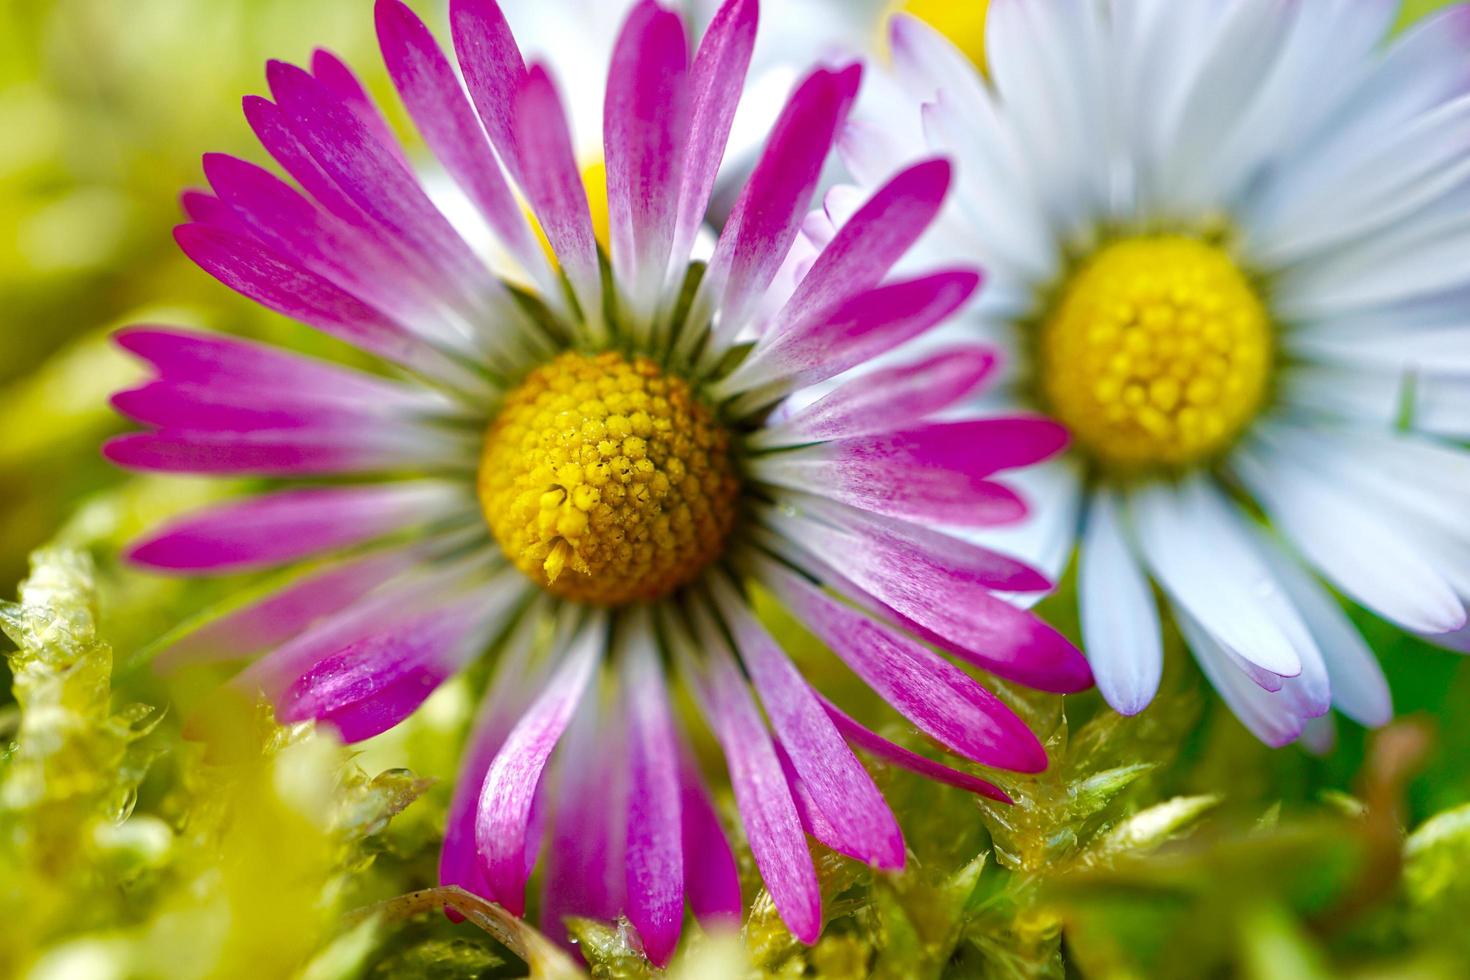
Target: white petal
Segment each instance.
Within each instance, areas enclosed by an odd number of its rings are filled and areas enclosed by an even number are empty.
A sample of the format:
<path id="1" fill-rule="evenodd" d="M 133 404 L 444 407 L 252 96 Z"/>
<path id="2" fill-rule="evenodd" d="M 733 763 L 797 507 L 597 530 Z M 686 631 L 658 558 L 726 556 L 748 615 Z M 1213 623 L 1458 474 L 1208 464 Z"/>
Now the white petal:
<path id="1" fill-rule="evenodd" d="M 1080 547 L 1079 600 L 1085 650 L 1104 700 L 1121 714 L 1135 715 L 1149 704 L 1157 692 L 1162 675 L 1163 655 L 1159 616 L 1150 584 L 1139 566 L 1126 535 L 1118 505 L 1111 491 L 1101 490 L 1093 494 Z"/>
<path id="2" fill-rule="evenodd" d="M 1186 479 L 1176 488 L 1154 483 L 1132 492 L 1129 505 L 1140 548 L 1155 577 L 1176 605 L 1188 610 L 1200 626 L 1241 658 L 1284 678 L 1302 673 L 1302 659 L 1274 614 L 1275 587 L 1258 556 L 1236 531 L 1234 514 L 1202 476 Z"/>
<path id="3" fill-rule="evenodd" d="M 855 179 L 866 186 L 879 187 L 915 158 L 915 147 L 905 146 L 895 138 L 890 128 L 864 118 L 857 118 L 847 122 L 838 140 L 837 149 L 843 163 Z"/>
<path id="4" fill-rule="evenodd" d="M 941 93 L 921 110 L 925 137 L 931 148 L 954 159 L 959 177 L 945 215 L 953 213 L 966 228 L 975 230 L 979 251 L 970 254 L 984 266 L 988 275 L 1041 283 L 1054 275 L 1058 262 L 1057 247 L 1046 224 L 1046 214 L 1037 185 L 1038 175 L 1029 173 L 1023 152 L 1017 146 L 1008 125 L 989 102 L 978 103 L 985 111 L 967 114 L 948 93 Z"/>
<path id="5" fill-rule="evenodd" d="M 1289 368 L 1282 373 L 1281 395 L 1284 405 L 1310 415 L 1326 414 L 1386 431 L 1400 427 L 1455 438 L 1470 438 L 1470 378 L 1420 374 L 1391 368 L 1383 371 L 1322 365 Z"/>
<path id="6" fill-rule="evenodd" d="M 1378 660 L 1337 601 L 1304 569 L 1267 535 L 1261 532 L 1262 552 L 1286 595 L 1294 605 L 1311 631 L 1322 654 L 1331 683 L 1333 705 L 1348 716 L 1367 727 L 1386 725 L 1393 713 L 1390 689 Z"/>
<path id="7" fill-rule="evenodd" d="M 1470 170 L 1465 154 L 1470 145 L 1465 133 L 1470 117 L 1470 97 L 1461 97 L 1420 117 L 1398 131 L 1380 134 L 1376 142 L 1366 145 L 1360 159 L 1334 179 L 1320 181 L 1287 200 L 1264 226 L 1252 230 L 1256 260 L 1273 265 L 1284 265 L 1385 228 L 1414 213 L 1463 184 Z"/>
<path id="8" fill-rule="evenodd" d="M 1176 607 L 1175 614 L 1178 625 L 1202 670 L 1226 703 L 1247 728 L 1261 740 L 1274 747 L 1281 747 L 1298 739 L 1306 721 L 1296 714 L 1279 694 L 1274 694 L 1263 689 L 1234 667 L 1225 651 L 1183 608 Z"/>
<path id="9" fill-rule="evenodd" d="M 1264 506 L 1280 530 L 1328 578 L 1353 598 L 1405 628 L 1422 632 L 1444 632 L 1464 626 L 1464 608 L 1447 581 L 1395 527 L 1390 516 L 1348 494 L 1313 468 L 1257 440 L 1236 453 L 1230 464 Z"/>
<path id="10" fill-rule="evenodd" d="M 983 82 L 974 64 L 946 38 L 931 26 L 913 16 L 898 14 L 889 21 L 889 35 L 893 56 L 895 73 L 913 101 L 926 102 L 933 100 L 942 89 L 963 104 L 986 99 Z"/>
<path id="11" fill-rule="evenodd" d="M 1329 361 L 1372 368 L 1418 373 L 1458 372 L 1470 374 L 1470 306 L 1464 312 L 1465 323 L 1458 325 L 1410 331 L 1387 329 L 1379 335 L 1370 337 L 1339 336 L 1324 332 L 1305 334 L 1294 332 L 1283 339 L 1285 349 L 1305 359 Z"/>
<path id="12" fill-rule="evenodd" d="M 1353 243 L 1326 256 L 1293 268 L 1280 277 L 1275 290 L 1275 313 L 1288 320 L 1347 314 L 1365 307 L 1405 301 L 1463 285 L 1470 280 L 1470 211 L 1455 206 L 1431 209 L 1422 219 L 1399 225 L 1386 232 Z"/>
<path id="13" fill-rule="evenodd" d="M 1163 135 L 1169 152 L 1158 178 L 1164 195 L 1159 202 L 1171 208 L 1209 204 L 1212 195 L 1211 176 L 1219 183 L 1218 164 L 1229 141 L 1237 131 L 1262 88 L 1263 79 L 1269 78 L 1293 33 L 1293 17 L 1297 8 L 1288 0 L 1239 0 L 1228 7 L 1210 49 L 1205 55 L 1185 96 L 1173 107 Z"/>

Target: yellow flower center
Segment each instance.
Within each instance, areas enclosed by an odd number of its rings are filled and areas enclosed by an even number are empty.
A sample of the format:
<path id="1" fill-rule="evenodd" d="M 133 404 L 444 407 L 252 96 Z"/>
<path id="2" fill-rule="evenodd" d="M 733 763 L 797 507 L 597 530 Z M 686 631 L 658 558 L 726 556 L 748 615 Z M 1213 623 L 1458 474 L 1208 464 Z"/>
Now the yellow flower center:
<path id="1" fill-rule="evenodd" d="M 1050 413 L 1071 429 L 1077 447 L 1104 467 L 1124 471 L 1176 466 L 1199 462 L 1228 448 L 1260 409 L 1266 397 L 1273 355 L 1269 315 L 1251 284 L 1223 249 L 1192 237 L 1160 236 L 1123 239 L 1100 249 L 1071 278 L 1040 332 L 1039 371 L 1041 395 Z"/>
<path id="2" fill-rule="evenodd" d="M 531 579 L 558 596 L 603 606 L 657 599 L 688 583 L 720 554 L 735 519 L 739 487 L 729 448 L 729 435 L 680 378 L 665 374 L 654 361 L 641 357 L 630 360 L 615 352 L 590 355 L 568 352 L 537 369 L 509 395 L 487 433 L 479 476 L 479 496 L 487 522 L 506 555 Z"/>
<path id="3" fill-rule="evenodd" d="M 947 38 L 983 72 L 986 68 L 985 34 L 988 0 L 895 0 L 890 7 L 890 13 L 907 13 L 925 22 Z M 883 20 L 886 41 L 886 16 Z"/>

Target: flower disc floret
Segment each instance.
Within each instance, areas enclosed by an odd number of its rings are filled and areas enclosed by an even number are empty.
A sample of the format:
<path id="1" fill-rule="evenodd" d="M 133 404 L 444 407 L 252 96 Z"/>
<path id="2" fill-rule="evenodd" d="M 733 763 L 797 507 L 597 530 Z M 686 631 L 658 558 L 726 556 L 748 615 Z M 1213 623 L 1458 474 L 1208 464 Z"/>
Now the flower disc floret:
<path id="1" fill-rule="evenodd" d="M 1049 410 L 1072 430 L 1077 445 L 1105 469 L 1130 470 L 1180 466 L 1200 462 L 1229 448 L 1261 408 L 1267 393 L 1273 356 L 1269 316 L 1248 279 L 1221 248 L 1198 239 L 1180 236 L 1126 238 L 1103 247 L 1072 275 L 1056 308 L 1042 327 L 1039 371 L 1042 396 Z"/>
<path id="2" fill-rule="evenodd" d="M 479 495 L 487 522 L 506 555 L 539 585 L 564 598 L 609 606 L 661 598 L 692 580 L 720 554 L 735 519 L 739 485 L 729 451 L 729 435 L 682 379 L 666 374 L 653 360 L 608 352 L 592 356 L 570 351 L 534 371 L 509 394 L 487 433 L 479 478 Z"/>

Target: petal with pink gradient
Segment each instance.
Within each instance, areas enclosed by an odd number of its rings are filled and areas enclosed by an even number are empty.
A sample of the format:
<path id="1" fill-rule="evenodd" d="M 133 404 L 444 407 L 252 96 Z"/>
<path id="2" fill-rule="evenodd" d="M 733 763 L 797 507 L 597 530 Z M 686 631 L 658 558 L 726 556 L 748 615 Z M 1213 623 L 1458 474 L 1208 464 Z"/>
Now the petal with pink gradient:
<path id="1" fill-rule="evenodd" d="M 236 338 L 175 328 L 129 327 L 112 334 L 115 344 L 151 364 L 161 381 L 210 387 L 215 390 L 275 397 L 309 395 L 319 398 L 371 404 L 407 411 L 447 408 L 448 401 L 435 393 L 273 347 Z"/>
<path id="2" fill-rule="evenodd" d="M 393 151 L 378 140 L 360 118 L 310 75 L 296 67 L 275 60 L 268 65 L 267 78 L 277 102 L 295 134 L 320 167 L 359 208 L 434 267 L 447 272 L 443 283 L 472 308 L 486 299 L 500 299 L 503 290 L 427 196 L 419 182 Z"/>
<path id="3" fill-rule="evenodd" d="M 303 488 L 262 495 L 184 516 L 130 546 L 127 553 L 128 561 L 174 572 L 224 574 L 279 565 L 368 541 L 409 526 L 430 524 L 465 507 L 462 490 L 449 483 L 418 482 L 375 486 Z"/>
<path id="4" fill-rule="evenodd" d="M 679 754 L 681 834 L 683 852 L 684 888 L 691 911 L 705 928 L 738 928 L 743 910 L 739 872 L 731 846 L 704 783 L 686 749 L 681 746 Z"/>
<path id="5" fill-rule="evenodd" d="M 756 444 L 767 447 L 874 435 L 917 422 L 952 405 L 976 391 L 995 368 L 996 355 L 986 347 L 958 346 L 944 349 L 919 361 L 875 371 L 846 382 L 825 396 L 758 434 Z"/>
<path id="6" fill-rule="evenodd" d="M 543 875 L 542 920 L 551 937 L 570 946 L 564 921 L 569 914 L 613 922 L 629 903 L 624 862 L 626 838 L 621 817 L 628 807 L 627 762 L 628 749 L 617 710 L 588 698 L 572 721 L 557 757 L 557 772 L 542 777 L 543 784 L 550 783 L 555 798 Z"/>
<path id="7" fill-rule="evenodd" d="M 533 64 L 521 84 L 515 100 L 515 132 L 523 190 L 553 250 L 572 285 L 587 317 L 600 317 L 601 283 L 598 254 L 585 188 L 574 154 L 567 118 L 561 100 L 545 67 Z"/>
<path id="8" fill-rule="evenodd" d="M 564 656 L 563 662 L 513 729 L 488 770 L 480 796 L 475 827 L 476 845 L 492 895 L 515 914 L 522 914 L 525 905 L 526 851 L 532 800 L 548 759 L 568 724 L 599 664 L 603 648 L 603 619 L 599 616 L 584 628 Z"/>
<path id="9" fill-rule="evenodd" d="M 218 227 L 190 224 L 175 229 L 176 242 L 194 262 L 229 288 L 283 315 L 308 324 L 371 353 L 426 375 L 474 390 L 481 384 L 468 372 L 389 317 L 317 275 L 298 266 L 253 239 Z"/>
<path id="10" fill-rule="evenodd" d="M 476 110 L 497 151 L 511 173 L 519 178 L 519 153 L 517 149 L 515 122 L 517 96 L 526 75 L 526 68 L 522 55 L 496 0 L 450 0 L 449 17 L 455 54 Z"/>
<path id="11" fill-rule="evenodd" d="M 914 636 L 982 669 L 1038 689 L 1060 693 L 1074 693 L 1092 687 L 1093 677 L 1084 657 L 1064 636 L 1033 614 L 996 597 L 987 589 L 966 589 L 963 604 L 956 601 L 951 584 L 936 588 L 934 581 L 915 581 L 906 568 L 904 574 L 894 574 L 894 566 L 866 548 L 848 546 L 820 556 L 807 552 L 804 564 L 824 570 L 834 589 L 911 632 Z"/>
<path id="12" fill-rule="evenodd" d="M 1044 771 L 1048 758 L 1039 740 L 1004 703 L 963 672 L 916 642 L 829 597 L 799 577 L 768 565 L 762 579 L 772 586 L 805 626 L 818 635 L 839 657 L 889 704 L 949 750 L 984 765 L 1023 772 Z"/>
<path id="13" fill-rule="evenodd" d="M 766 336 L 772 340 L 787 328 L 798 328 L 799 324 L 824 317 L 831 308 L 862 291 L 875 288 L 940 213 L 950 182 L 951 168 L 947 160 L 928 160 L 904 171 L 876 191 L 825 246 Z"/>
<path id="14" fill-rule="evenodd" d="M 362 82 L 340 58 L 332 52 L 319 48 L 312 52 L 310 67 L 311 74 L 342 102 L 350 108 L 381 143 L 395 153 L 407 164 L 407 160 L 397 139 L 386 119 L 373 101 Z"/>
<path id="15" fill-rule="evenodd" d="M 718 295 L 713 305 L 721 312 L 721 335 L 732 338 L 749 318 L 762 291 L 770 284 L 795 238 L 835 137 L 856 97 L 862 69 L 856 64 L 834 71 L 819 68 L 800 85 L 775 124 L 764 151 L 722 231 L 701 292 Z"/>
<path id="16" fill-rule="evenodd" d="M 615 275 L 628 291 L 635 315 L 648 317 L 663 286 L 674 237 L 690 120 L 688 45 L 682 18 L 651 0 L 641 0 L 631 11 L 614 46 L 604 105 L 604 148 L 607 176 L 611 258 Z"/>
<path id="17" fill-rule="evenodd" d="M 276 585 L 261 598 L 217 615 L 195 628 L 186 622 L 179 638 L 165 641 L 152 657 L 154 668 L 166 672 L 192 664 L 234 660 L 264 652 L 285 643 L 326 617 L 334 615 L 423 561 L 428 549 L 418 544 L 377 552 L 312 571 L 283 586 Z"/>
<path id="18" fill-rule="evenodd" d="M 378 37 L 391 78 L 432 153 L 470 197 L 505 246 L 532 273 L 545 273 L 546 261 L 502 171 L 481 124 L 449 62 L 423 22 L 400 0 L 380 0 L 376 8 Z M 538 274 L 543 284 L 550 282 Z"/>
<path id="19" fill-rule="evenodd" d="M 298 476 L 391 472 L 416 469 L 452 467 L 464 461 L 463 446 L 451 441 L 426 440 L 418 436 L 396 440 L 391 433 L 380 433 L 365 439 L 360 426 L 349 424 L 309 430 L 279 429 L 236 432 L 163 430 L 125 434 L 109 440 L 103 447 L 104 456 L 120 466 L 137 470 L 224 475 Z"/>
<path id="20" fill-rule="evenodd" d="M 998 787 L 986 781 L 926 758 L 886 739 L 862 725 L 823 697 L 823 705 L 839 730 L 850 744 L 886 762 L 930 779 L 1003 803 L 1013 804 L 1012 798 Z"/>
<path id="21" fill-rule="evenodd" d="M 723 750 L 745 834 L 764 883 L 782 919 L 800 941 L 814 944 L 822 928 L 820 888 L 797 808 L 785 780 L 768 730 L 721 632 L 703 605 L 694 609 L 702 664 L 693 667 L 687 639 L 682 640 L 683 664 L 686 680 L 694 687 Z"/>
<path id="22" fill-rule="evenodd" d="M 287 724 L 313 719 L 334 726 L 345 741 L 357 742 L 392 728 L 408 716 L 442 683 L 482 649 L 498 610 L 478 591 L 468 597 L 395 622 L 392 628 L 374 632 L 313 663 L 309 669 L 294 680 L 276 700 L 276 718 Z"/>
<path id="23" fill-rule="evenodd" d="M 648 958 L 658 967 L 666 966 L 676 947 L 682 930 L 685 874 L 681 836 L 681 787 L 679 777 L 679 743 L 652 632 L 644 624 L 623 651 L 622 677 L 628 738 L 629 791 L 626 834 L 627 916 L 637 930 Z"/>
<path id="24" fill-rule="evenodd" d="M 686 159 L 680 191 L 676 235 L 671 257 L 673 269 L 679 272 L 703 223 L 728 140 L 753 51 L 759 17 L 758 0 L 728 0 L 717 11 L 699 45 L 689 74 L 691 114 Z"/>
<path id="25" fill-rule="evenodd" d="M 532 667 L 537 627 L 544 607 L 531 609 L 519 623 L 499 653 L 493 677 L 487 686 L 466 742 L 446 820 L 438 870 L 440 886 L 457 885 L 486 899 L 492 898 L 477 856 L 474 834 L 477 806 L 487 771 L 544 676 L 544 666 Z"/>
<path id="26" fill-rule="evenodd" d="M 781 382 L 789 388 L 811 385 L 836 376 L 925 333 L 959 309 L 979 287 L 981 277 L 970 271 L 949 271 L 880 286 L 859 293 L 842 302 L 818 318 L 807 321 L 772 338 L 768 344 L 759 345 L 721 385 L 726 391 L 741 391 Z"/>
<path id="27" fill-rule="evenodd" d="M 792 662 L 748 610 L 747 602 L 720 578 L 713 581 L 714 594 L 771 724 L 815 803 L 830 824 L 840 851 L 883 870 L 901 868 L 905 860 L 903 839 L 898 824 L 875 784 L 836 730 L 811 689 Z"/>

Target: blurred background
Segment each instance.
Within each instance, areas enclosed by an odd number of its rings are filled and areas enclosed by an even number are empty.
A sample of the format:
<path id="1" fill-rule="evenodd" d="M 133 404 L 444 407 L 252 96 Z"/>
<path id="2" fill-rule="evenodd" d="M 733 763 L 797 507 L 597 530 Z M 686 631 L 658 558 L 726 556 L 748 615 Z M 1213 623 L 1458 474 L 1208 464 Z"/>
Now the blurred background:
<path id="1" fill-rule="evenodd" d="M 161 322 L 269 337 L 299 348 L 334 352 L 308 331 L 248 304 L 185 261 L 171 239 L 180 191 L 201 182 L 200 154 L 219 149 L 266 163 L 238 111 L 242 94 L 262 91 L 267 58 L 303 61 L 323 45 L 355 65 L 405 137 L 413 140 L 376 53 L 370 0 L 0 0 L 0 598 L 13 598 L 33 550 L 58 542 L 36 560 L 26 601 L 0 608 L 0 621 L 18 649 L 0 665 L 0 976 L 522 976 L 527 942 L 397 906 L 354 918 L 343 914 L 430 884 L 436 836 L 476 678 L 445 688 L 412 723 L 350 757 L 328 742 L 278 730 L 249 706 L 209 700 L 214 677 L 165 687 L 142 664 L 148 643 L 187 615 L 252 583 L 189 584 L 134 575 L 116 564 L 118 546 L 158 518 L 231 491 L 227 484 L 122 476 L 100 460 L 98 442 L 123 427 L 106 402 L 136 371 L 106 340 L 125 323 Z M 1344 723 L 1331 755 L 1262 748 L 1206 692 L 1186 657 L 1173 655 L 1165 696 L 1138 720 L 1113 718 L 1092 694 L 1062 701 L 1006 692 L 1049 739 L 1058 766 L 1017 793 L 1030 803 L 1024 814 L 987 809 L 959 793 L 885 776 L 920 861 L 911 879 L 885 883 L 834 860 L 823 865 L 835 925 L 816 951 L 798 949 L 759 899 L 742 948 L 705 943 L 689 974 L 1055 976 L 1071 975 L 1470 976 L 1470 944 L 1462 924 L 1470 893 L 1470 664 L 1359 617 L 1385 663 L 1404 725 L 1377 739 Z M 640 960 L 616 930 L 587 924 L 583 948 L 607 975 L 641 975 Z M 1065 628 L 1075 625 L 1065 587 L 1047 608 Z M 1445 2 L 1406 0 L 1404 25 Z M 807 667 L 846 684 L 816 648 Z M 438 2 L 411 3 L 432 25 L 443 26 Z"/>

